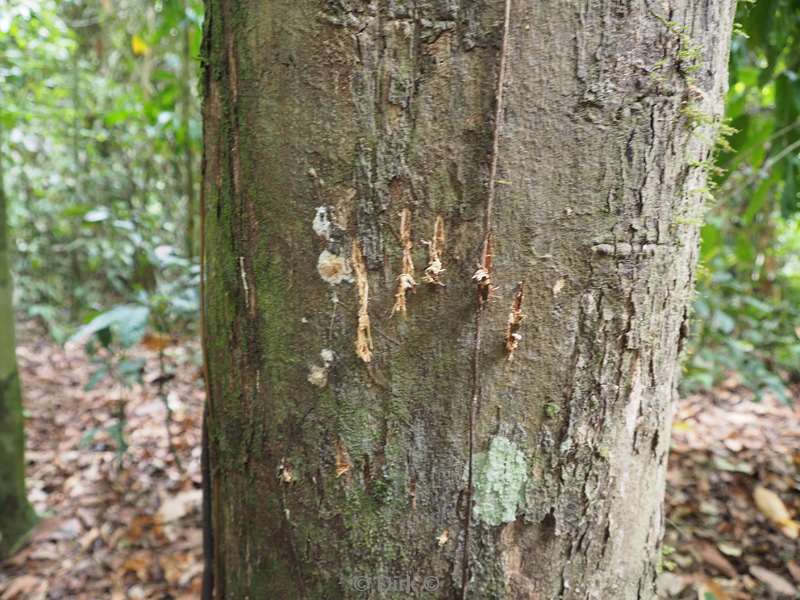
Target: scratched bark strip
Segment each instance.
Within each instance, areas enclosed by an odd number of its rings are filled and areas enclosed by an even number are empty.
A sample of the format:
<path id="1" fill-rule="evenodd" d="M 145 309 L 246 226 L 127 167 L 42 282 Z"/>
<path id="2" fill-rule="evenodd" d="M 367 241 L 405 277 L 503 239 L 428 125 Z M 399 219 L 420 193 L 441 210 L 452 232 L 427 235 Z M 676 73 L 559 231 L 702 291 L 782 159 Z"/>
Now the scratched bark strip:
<path id="1" fill-rule="evenodd" d="M 475 331 L 474 273 L 482 254 L 504 2 L 446 0 L 235 3 L 208 0 L 205 47 L 205 265 L 210 387 L 209 424 L 218 598 L 379 598 L 380 576 L 437 577 L 436 598 L 460 596 L 466 556 L 470 598 L 650 599 L 662 524 L 661 500 L 678 350 L 691 288 L 707 158 L 725 81 L 732 1 L 673 0 L 662 5 L 598 0 L 512 3 L 492 221 L 492 284 L 499 286 L 482 319 L 480 402 L 475 417 L 471 533 L 465 542 L 472 353 Z M 390 318 L 404 252 L 396 214 L 409 209 L 415 265 L 428 264 L 428 248 L 421 242 L 441 216 L 447 235 L 441 255 L 446 286 L 422 285 L 406 297 L 408 319 Z M 354 352 L 360 305 L 350 260 L 354 240 L 363 252 L 368 274 L 372 356 L 367 364 Z M 508 313 L 518 281 L 526 281 L 522 341 L 509 363 L 505 348 Z M 371 596 L 353 587 L 369 577 Z"/>

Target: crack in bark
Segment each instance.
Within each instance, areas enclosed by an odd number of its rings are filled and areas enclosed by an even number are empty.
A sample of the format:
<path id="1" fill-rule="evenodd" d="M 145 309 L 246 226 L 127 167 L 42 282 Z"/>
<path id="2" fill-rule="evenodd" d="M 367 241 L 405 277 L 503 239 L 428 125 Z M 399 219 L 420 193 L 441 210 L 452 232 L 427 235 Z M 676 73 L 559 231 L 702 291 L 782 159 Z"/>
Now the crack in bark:
<path id="1" fill-rule="evenodd" d="M 462 564 L 461 600 L 466 600 L 469 586 L 470 569 L 469 556 L 469 546 L 473 493 L 473 480 L 475 432 L 475 420 L 480 398 L 480 358 L 483 314 L 486 304 L 484 296 L 484 287 L 491 293 L 490 277 L 491 273 L 490 254 L 491 250 L 492 212 L 496 191 L 496 183 L 500 129 L 503 106 L 503 95 L 510 23 L 511 0 L 505 0 L 503 28 L 495 100 L 495 109 L 489 178 L 484 217 L 484 232 L 481 256 L 481 267 L 487 274 L 487 285 L 483 287 L 479 279 L 477 289 L 475 320 L 475 331 L 472 362 L 472 392 L 470 402 L 468 424 L 468 474 L 465 523 L 464 528 L 464 550 Z"/>

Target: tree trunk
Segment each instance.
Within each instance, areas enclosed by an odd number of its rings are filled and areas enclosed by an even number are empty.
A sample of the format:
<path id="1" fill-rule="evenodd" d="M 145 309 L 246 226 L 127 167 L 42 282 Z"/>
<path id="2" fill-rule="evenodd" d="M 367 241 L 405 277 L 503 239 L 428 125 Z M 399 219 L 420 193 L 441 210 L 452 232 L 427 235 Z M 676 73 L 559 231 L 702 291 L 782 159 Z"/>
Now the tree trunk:
<path id="1" fill-rule="evenodd" d="M 680 0 L 646 3 L 512 0 L 478 1 L 333 1 L 241 3 L 208 0 L 205 37 L 204 302 L 209 390 L 209 442 L 216 598 L 351 598 L 378 597 L 612 599 L 652 598 L 663 525 L 662 504 L 670 418 L 696 258 L 706 175 L 725 90 L 733 0 Z"/>
<path id="2" fill-rule="evenodd" d="M 197 210 L 195 187 L 195 155 L 193 151 L 192 138 L 190 130 L 191 114 L 193 103 L 193 95 L 196 84 L 193 58 L 191 54 L 191 36 L 193 25 L 188 12 L 188 0 L 183 3 L 184 19 L 182 25 L 182 48 L 181 65 L 183 84 L 181 92 L 181 108 L 182 128 L 184 135 L 182 152 L 183 156 L 183 187 L 186 198 L 186 218 L 184 234 L 184 251 L 187 258 L 192 259 L 196 257 L 196 248 L 197 230 L 195 217 Z"/>
<path id="3" fill-rule="evenodd" d="M 3 186 L 2 165 L 0 160 L 0 559 L 7 557 L 13 552 L 35 523 L 35 515 L 27 500 L 25 483 L 24 432 L 20 385 L 16 366 L 13 306 L 6 215 L 6 201 Z"/>

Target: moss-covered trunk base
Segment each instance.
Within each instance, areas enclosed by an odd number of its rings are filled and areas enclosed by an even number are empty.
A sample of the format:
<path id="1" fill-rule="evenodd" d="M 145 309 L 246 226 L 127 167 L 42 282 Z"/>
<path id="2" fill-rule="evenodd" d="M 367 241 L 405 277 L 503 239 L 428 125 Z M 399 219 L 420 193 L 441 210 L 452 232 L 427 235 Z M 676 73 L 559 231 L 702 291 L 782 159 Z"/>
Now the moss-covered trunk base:
<path id="1" fill-rule="evenodd" d="M 17 372 L 0 381 L 0 559 L 11 556 L 26 540 L 37 520 L 34 510 L 27 501 L 25 485 L 23 452 L 24 442 L 20 387 Z"/>

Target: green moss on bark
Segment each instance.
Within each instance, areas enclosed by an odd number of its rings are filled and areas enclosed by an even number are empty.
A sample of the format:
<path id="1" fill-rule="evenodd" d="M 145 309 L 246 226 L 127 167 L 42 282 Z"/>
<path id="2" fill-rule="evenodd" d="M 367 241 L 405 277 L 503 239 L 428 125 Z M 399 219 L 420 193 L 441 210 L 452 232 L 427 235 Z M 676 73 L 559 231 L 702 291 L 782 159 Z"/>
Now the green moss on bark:
<path id="1" fill-rule="evenodd" d="M 16 365 L 14 327 L 11 284 L 9 265 L 5 198 L 2 188 L 2 174 L 0 171 L 0 559 L 11 554 L 21 543 L 36 521 L 35 513 L 27 500 L 25 485 L 24 440 L 24 421 L 22 411 L 21 394 Z"/>

